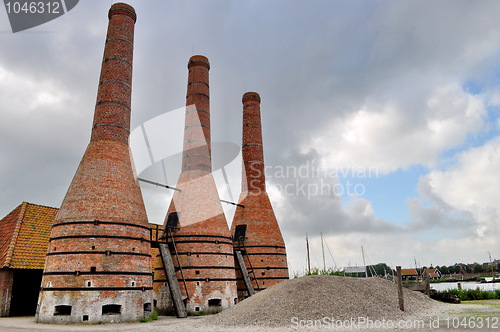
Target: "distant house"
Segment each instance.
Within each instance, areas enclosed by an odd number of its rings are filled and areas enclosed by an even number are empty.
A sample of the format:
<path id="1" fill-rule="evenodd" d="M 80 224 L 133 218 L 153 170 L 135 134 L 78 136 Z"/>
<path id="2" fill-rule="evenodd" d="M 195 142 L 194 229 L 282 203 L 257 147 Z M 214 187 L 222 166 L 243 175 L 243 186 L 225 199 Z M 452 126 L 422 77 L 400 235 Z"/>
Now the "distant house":
<path id="1" fill-rule="evenodd" d="M 357 266 L 353 267 L 345 267 L 343 273 L 344 271 L 344 276 L 359 277 L 366 277 L 367 275 L 366 270 L 366 266 Z"/>
<path id="2" fill-rule="evenodd" d="M 424 268 L 423 274 L 422 272 L 423 277 L 429 276 L 429 279 L 433 280 L 438 279 L 439 279 L 442 277 L 442 273 L 436 268 L 426 268 L 425 270 Z"/>
<path id="3" fill-rule="evenodd" d="M 0 316 L 34 315 L 35 313 L 50 234 L 50 228 L 59 209 L 23 202 L 0 221 Z"/>
<path id="4" fill-rule="evenodd" d="M 417 280 L 418 276 L 417 270 L 415 269 L 401 269 L 402 276 L 402 280 L 404 281 L 413 280 Z"/>

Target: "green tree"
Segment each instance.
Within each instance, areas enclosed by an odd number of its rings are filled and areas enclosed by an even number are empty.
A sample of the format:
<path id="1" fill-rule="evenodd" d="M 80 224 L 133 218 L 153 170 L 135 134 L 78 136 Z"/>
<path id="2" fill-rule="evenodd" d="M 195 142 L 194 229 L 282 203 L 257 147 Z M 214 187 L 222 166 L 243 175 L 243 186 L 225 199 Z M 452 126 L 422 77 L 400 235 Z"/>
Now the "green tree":
<path id="1" fill-rule="evenodd" d="M 440 266 L 442 267 L 437 267 L 439 271 L 443 274 L 449 274 L 450 272 L 449 273 L 449 268 L 445 266 Z"/>
<path id="2" fill-rule="evenodd" d="M 460 271 L 460 266 L 457 264 L 450 266 L 448 268 L 449 273 L 451 274 L 455 273 L 459 273 Z"/>
<path id="3" fill-rule="evenodd" d="M 370 272 L 371 275 L 372 272 L 374 269 L 377 275 L 382 275 L 382 276 L 386 274 L 392 274 L 392 269 L 385 263 L 379 263 L 375 265 L 371 265 L 367 266 L 367 267 Z"/>
<path id="4" fill-rule="evenodd" d="M 477 263 L 475 263 L 473 270 L 474 273 L 482 273 L 486 272 L 483 270 L 485 270 L 483 266 Z"/>

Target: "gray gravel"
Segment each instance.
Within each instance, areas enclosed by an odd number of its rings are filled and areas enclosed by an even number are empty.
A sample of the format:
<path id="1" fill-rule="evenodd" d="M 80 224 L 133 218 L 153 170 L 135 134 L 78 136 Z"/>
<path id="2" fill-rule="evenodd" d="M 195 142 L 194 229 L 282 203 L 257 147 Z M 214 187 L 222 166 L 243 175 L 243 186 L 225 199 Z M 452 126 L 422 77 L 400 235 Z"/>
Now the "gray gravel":
<path id="1" fill-rule="evenodd" d="M 319 320 L 323 319 L 344 321 L 353 319 L 388 320 L 403 320 L 432 315 L 439 308 L 443 308 L 443 304 L 430 299 L 420 292 L 415 292 L 404 289 L 405 312 L 399 310 L 396 284 L 392 282 L 378 278 L 354 278 L 331 276 L 307 276 L 286 281 L 263 291 L 243 301 L 236 306 L 226 310 L 216 316 L 208 317 L 204 322 L 219 326 L 235 327 L 239 326 L 290 327 L 294 321 L 305 320 Z"/>

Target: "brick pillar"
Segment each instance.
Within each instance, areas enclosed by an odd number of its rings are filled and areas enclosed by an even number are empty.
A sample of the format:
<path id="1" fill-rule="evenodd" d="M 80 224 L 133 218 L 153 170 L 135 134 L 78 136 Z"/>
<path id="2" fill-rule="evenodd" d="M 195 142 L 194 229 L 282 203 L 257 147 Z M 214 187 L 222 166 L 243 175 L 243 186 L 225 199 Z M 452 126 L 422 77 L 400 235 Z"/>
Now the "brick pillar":
<path id="1" fill-rule="evenodd" d="M 209 93 L 209 72 L 210 66 L 207 58 L 200 55 L 195 55 L 190 58 L 188 65 L 189 72 L 186 99 L 186 108 L 183 153 L 182 170 L 195 170 L 207 173 L 211 172 L 210 112 Z"/>
<path id="2" fill-rule="evenodd" d="M 175 192 L 164 223 L 164 229 L 173 228 L 172 235 L 175 241 L 180 263 L 184 276 L 178 270 L 178 280 L 183 294 L 187 299 L 187 310 L 191 312 L 202 311 L 209 312 L 218 311 L 233 305 L 237 297 L 233 250 L 230 233 L 211 171 L 209 87 L 208 75 L 210 66 L 207 57 L 196 55 L 190 58 L 188 65 L 189 70 L 187 91 L 184 144 L 182 170 L 177 185 L 180 190 Z M 169 301 L 159 286 L 155 285 L 155 289 L 161 293 L 155 293 L 160 311 L 168 311 Z M 155 283 L 165 282 L 165 273 L 161 270 L 155 270 Z M 173 263 L 178 266 L 176 256 Z M 168 290 L 163 286 L 163 291 Z M 170 236 L 168 241 L 172 242 Z"/>
<path id="3" fill-rule="evenodd" d="M 125 3 L 113 4 L 109 12 L 109 21 L 93 124 L 91 139 L 52 226 L 36 318 L 37 322 L 56 323 L 134 322 L 150 313 L 152 298 L 150 235 L 143 199 L 134 171 L 128 140 L 130 129 L 130 108 L 134 27 L 136 19 L 135 10 Z"/>
<path id="4" fill-rule="evenodd" d="M 264 165 L 263 145 L 261 125 L 260 106 L 261 99 L 258 93 L 248 92 L 243 95 L 242 101 L 243 105 L 243 133 L 242 143 L 243 173 L 242 192 L 239 199 L 240 205 L 236 209 L 231 228 L 235 249 L 242 250 L 245 258 L 247 269 L 255 274 L 256 280 L 252 281 L 255 290 L 262 290 L 289 278 L 286 255 L 286 248 L 270 201 L 266 191 Z M 241 274 L 237 269 L 238 298 L 242 299 L 248 296 Z M 250 277 L 255 276 L 250 272 Z"/>
<path id="5" fill-rule="evenodd" d="M 10 269 L 0 269 L 0 317 L 8 317 L 10 314 L 10 306 L 12 298 L 13 278 L 14 272 Z"/>
<path id="6" fill-rule="evenodd" d="M 92 132 L 91 141 L 106 140 L 118 141 L 127 144 L 130 131 L 131 97 L 134 30 L 136 15 L 134 9 L 127 5 L 114 4 L 109 12 L 109 22 L 98 89 L 97 100 L 95 108 Z"/>
<path id="7" fill-rule="evenodd" d="M 252 92 L 244 93 L 242 100 L 243 104 L 243 124 L 242 147 L 243 168 L 242 187 L 242 192 L 249 191 L 256 192 L 266 191 L 264 168 L 264 161 L 260 109 L 260 104 L 261 100 L 259 94 Z"/>

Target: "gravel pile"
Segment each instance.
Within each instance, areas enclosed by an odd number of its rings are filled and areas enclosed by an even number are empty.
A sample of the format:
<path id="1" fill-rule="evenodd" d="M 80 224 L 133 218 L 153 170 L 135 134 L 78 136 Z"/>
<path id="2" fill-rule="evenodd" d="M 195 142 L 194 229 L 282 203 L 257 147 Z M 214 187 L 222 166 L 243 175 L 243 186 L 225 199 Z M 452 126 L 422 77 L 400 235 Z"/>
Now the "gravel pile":
<path id="1" fill-rule="evenodd" d="M 307 276 L 288 280 L 258 293 L 235 306 L 205 320 L 207 324 L 227 327 L 244 326 L 256 326 L 279 327 L 291 326 L 291 318 L 314 320 L 330 317 L 336 320 L 348 320 L 359 317 L 364 317 L 374 320 L 401 320 L 423 315 L 432 314 L 437 308 L 442 308 L 442 304 L 430 299 L 421 293 L 404 289 L 405 312 L 399 310 L 397 291 L 397 287 L 395 283 L 378 278 L 355 278 L 331 276 Z"/>

